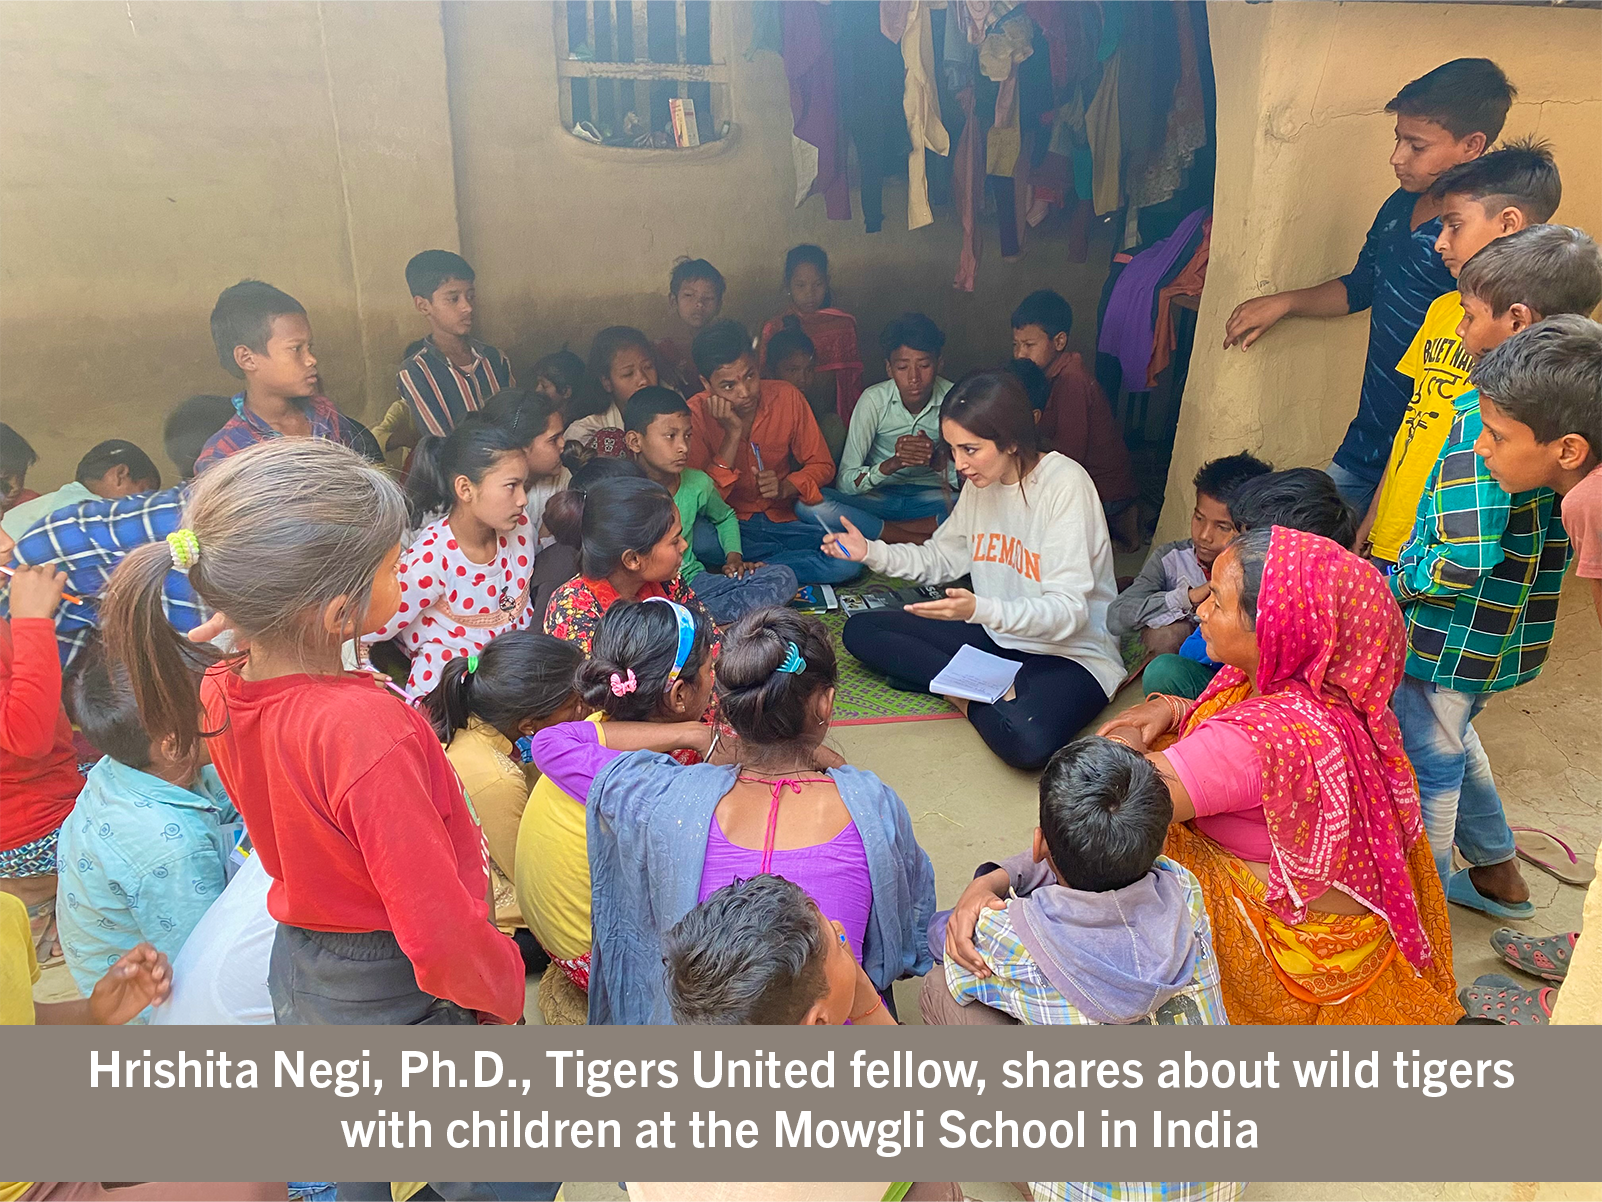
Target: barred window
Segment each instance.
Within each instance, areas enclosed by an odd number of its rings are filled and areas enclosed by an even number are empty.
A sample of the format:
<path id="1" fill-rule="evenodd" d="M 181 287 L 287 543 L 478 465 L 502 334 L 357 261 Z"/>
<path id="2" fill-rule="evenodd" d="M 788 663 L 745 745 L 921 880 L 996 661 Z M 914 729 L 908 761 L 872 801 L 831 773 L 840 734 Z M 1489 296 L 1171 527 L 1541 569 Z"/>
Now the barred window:
<path id="1" fill-rule="evenodd" d="M 727 63 L 714 61 L 714 23 L 725 20 L 709 0 L 567 0 L 554 6 L 557 24 L 558 68 L 561 117 L 565 127 L 579 136 L 617 146 L 683 147 L 716 141 L 726 131 L 728 119 Z"/>

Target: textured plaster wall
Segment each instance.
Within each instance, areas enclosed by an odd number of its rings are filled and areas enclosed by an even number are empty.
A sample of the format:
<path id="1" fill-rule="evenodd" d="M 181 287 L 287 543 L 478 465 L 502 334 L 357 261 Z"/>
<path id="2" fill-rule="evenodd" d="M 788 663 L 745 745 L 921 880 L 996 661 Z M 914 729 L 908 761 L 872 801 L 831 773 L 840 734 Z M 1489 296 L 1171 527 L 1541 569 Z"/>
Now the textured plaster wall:
<path id="1" fill-rule="evenodd" d="M 1209 273 L 1159 537 L 1178 537 L 1188 521 L 1191 477 L 1203 461 L 1247 446 L 1282 466 L 1327 465 L 1356 408 L 1368 328 L 1366 313 L 1325 321 L 1286 320 L 1246 352 L 1220 350 L 1225 322 L 1236 303 L 1251 296 L 1315 284 L 1349 271 L 1376 210 L 1396 184 L 1387 163 L 1394 124 L 1383 106 L 1402 84 L 1455 55 L 1483 54 L 1495 58 L 1520 90 L 1503 135 L 1537 134 L 1552 141 L 1563 178 L 1565 198 L 1556 218 L 1602 234 L 1602 12 L 1548 7 L 1350 3 L 1226 3 L 1208 4 L 1218 85 L 1218 165 Z"/>
<path id="2" fill-rule="evenodd" d="M 51 488 L 69 476 L 81 452 L 103 437 L 127 437 L 140 443 L 172 478 L 159 438 L 162 420 L 175 401 L 195 392 L 232 392 L 238 384 L 217 364 L 206 321 L 218 291 L 243 277 L 262 277 L 293 293 L 308 307 L 327 388 L 348 410 L 369 417 L 393 389 L 391 362 L 414 318 L 395 261 L 409 247 L 457 244 L 457 225 L 439 7 L 413 3 L 135 3 L 7 4 L 0 11 L 0 415 L 24 431 L 42 457 L 29 482 Z"/>

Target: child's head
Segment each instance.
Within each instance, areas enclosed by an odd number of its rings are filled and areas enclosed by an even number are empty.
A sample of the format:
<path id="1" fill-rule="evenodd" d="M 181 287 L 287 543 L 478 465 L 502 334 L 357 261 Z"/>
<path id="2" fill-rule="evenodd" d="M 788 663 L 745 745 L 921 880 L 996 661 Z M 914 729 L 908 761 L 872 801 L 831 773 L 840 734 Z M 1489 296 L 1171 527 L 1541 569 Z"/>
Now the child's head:
<path id="1" fill-rule="evenodd" d="M 1327 473 L 1314 468 L 1299 467 L 1253 477 L 1240 485 L 1228 505 L 1236 526 L 1242 531 L 1266 530 L 1279 526 L 1319 535 L 1348 548 L 1354 540 L 1357 524 L 1356 517 Z"/>
<path id="2" fill-rule="evenodd" d="M 798 756 L 823 742 L 833 710 L 837 671 L 836 656 L 826 630 L 817 619 L 780 606 L 755 610 L 738 620 L 727 632 L 716 668 L 717 690 L 723 717 L 741 739 L 743 748 L 760 759 L 774 760 L 794 754 Z"/>
<path id="3" fill-rule="evenodd" d="M 1482 156 L 1449 169 L 1437 178 L 1429 191 L 1441 204 L 1442 231 L 1434 246 L 1455 278 L 1468 259 L 1493 241 L 1529 226 L 1549 221 L 1561 200 L 1561 180 L 1548 143 L 1523 138 Z"/>
<path id="4" fill-rule="evenodd" d="M 1014 374 L 997 368 L 972 372 L 947 393 L 941 407 L 941 434 L 959 474 L 971 485 L 982 488 L 1002 481 L 1009 476 L 1019 479 L 1031 471 L 1039 458 L 1037 420 L 1022 384 Z"/>
<path id="5" fill-rule="evenodd" d="M 721 310 L 726 287 L 724 276 L 706 259 L 682 258 L 675 262 L 670 278 L 669 299 L 674 311 L 683 323 L 693 329 L 700 330 L 716 320 Z"/>
<path id="6" fill-rule="evenodd" d="M 192 753 L 200 736 L 197 670 L 213 657 L 174 630 L 162 609 L 163 584 L 170 569 L 186 570 L 194 591 L 209 609 L 227 614 L 229 627 L 257 653 L 323 659 L 344 641 L 379 629 L 397 612 L 400 596 L 396 569 L 407 524 L 406 503 L 400 489 L 386 473 L 340 445 L 324 439 L 284 438 L 267 441 L 229 457 L 198 478 L 187 498 L 181 531 L 164 541 L 139 546 L 121 561 L 101 596 L 100 617 L 108 653 L 127 666 L 146 729 L 172 733 L 178 757 Z"/>
<path id="7" fill-rule="evenodd" d="M 894 381 L 904 405 L 914 411 L 922 409 L 930 400 L 941 366 L 945 335 L 933 321 L 922 313 L 907 312 L 892 321 L 880 335 L 880 348 L 885 357 L 887 376 Z"/>
<path id="8" fill-rule="evenodd" d="M 590 372 L 613 403 L 621 407 L 640 388 L 659 383 L 654 349 L 644 332 L 631 327 L 613 326 L 604 329 L 597 334 L 592 344 L 588 366 Z"/>
<path id="9" fill-rule="evenodd" d="M 1243 451 L 1237 454 L 1212 460 L 1200 467 L 1193 480 L 1196 499 L 1191 521 L 1191 538 L 1198 562 L 1204 567 L 1210 567 L 1220 553 L 1240 531 L 1232 516 L 1230 506 L 1241 486 L 1250 480 L 1271 473 L 1272 466 Z"/>
<path id="10" fill-rule="evenodd" d="M 25 490 L 27 470 L 37 461 L 37 454 L 29 442 L 8 425 L 0 422 L 0 513 L 15 504 L 17 497 Z"/>
<path id="11" fill-rule="evenodd" d="M 828 254 L 820 247 L 812 244 L 801 244 L 790 249 L 787 253 L 784 266 L 784 285 L 794 307 L 801 314 L 810 316 L 823 308 L 832 306 L 833 302 L 829 278 Z"/>
<path id="12" fill-rule="evenodd" d="M 1445 170 L 1479 156 L 1497 140 L 1517 90 L 1493 61 L 1481 58 L 1461 58 L 1446 63 L 1405 85 L 1386 106 L 1386 111 L 1395 115 L 1395 147 L 1389 161 L 1403 190 L 1424 193 Z"/>
<path id="13" fill-rule="evenodd" d="M 473 269 L 461 255 L 445 250 L 427 250 L 414 256 L 406 266 L 406 280 L 417 311 L 426 317 L 433 332 L 463 338 L 472 332 L 475 295 Z"/>
<path id="14" fill-rule="evenodd" d="M 1098 736 L 1075 739 L 1053 755 L 1041 776 L 1039 822 L 1035 838 L 1035 859 L 1047 858 L 1061 885 L 1083 892 L 1106 892 L 1125 888 L 1143 878 L 1161 853 L 1174 809 L 1167 786 L 1148 760 L 1122 744 Z"/>
<path id="15" fill-rule="evenodd" d="M 466 415 L 446 437 L 430 436 L 421 440 L 414 454 L 406 486 L 414 521 L 422 521 L 429 514 L 445 509 L 452 517 L 469 515 L 500 534 L 510 534 L 523 518 L 527 497 L 528 462 L 524 442 L 509 428 L 481 412 Z"/>
<path id="16" fill-rule="evenodd" d="M 713 629 L 709 620 L 674 601 L 658 598 L 637 602 L 616 601 L 601 619 L 592 642 L 590 656 L 577 668 L 576 688 L 587 706 L 616 721 L 698 721 L 712 697 L 712 657 Z"/>
<path id="17" fill-rule="evenodd" d="M 806 393 L 815 381 L 816 348 L 812 340 L 804 331 L 798 317 L 793 314 L 786 314 L 781 321 L 781 326 L 768 341 L 763 367 L 765 378 L 781 380 Z"/>
<path id="18" fill-rule="evenodd" d="M 760 377 L 750 336 L 745 327 L 734 321 L 726 320 L 717 322 L 697 335 L 692 344 L 692 356 L 709 392 L 730 401 L 742 417 L 756 409 L 761 399 Z"/>
<path id="19" fill-rule="evenodd" d="M 160 471 L 145 452 L 135 444 L 122 439 L 111 439 L 97 444 L 80 460 L 75 473 L 76 481 L 103 499 L 121 498 L 160 488 Z"/>
<path id="20" fill-rule="evenodd" d="M 839 925 L 828 920 L 804 890 L 782 877 L 766 874 L 726 884 L 685 915 L 665 936 L 668 998 L 676 1025 L 842 1025 L 850 1015 L 859 970 Z"/>
<path id="21" fill-rule="evenodd" d="M 1547 486 L 1567 492 L 1567 484 L 1596 467 L 1602 452 L 1602 325 L 1580 314 L 1567 314 L 1543 320 L 1491 350 L 1471 371 L 1471 381 L 1480 392 L 1483 430 L 1474 447 L 1501 488 L 1511 494 Z"/>
<path id="22" fill-rule="evenodd" d="M 1015 377 L 1024 388 L 1037 421 L 1049 403 L 1051 387 L 1050 381 L 1040 366 L 1031 359 L 1025 358 L 1014 358 L 1004 365 L 1002 369 Z"/>
<path id="23" fill-rule="evenodd" d="M 643 477 L 636 466 L 628 463 L 629 474 L 608 475 L 592 482 L 575 476 L 572 488 L 555 494 L 547 504 L 544 523 L 560 543 L 581 550 L 581 573 L 587 579 L 598 580 L 623 572 L 643 582 L 664 582 L 677 576 L 686 545 L 676 504 L 664 487 Z"/>
<path id="24" fill-rule="evenodd" d="M 193 478 L 195 462 L 205 445 L 236 413 L 231 398 L 212 395 L 195 395 L 180 403 L 169 415 L 164 425 L 163 438 L 165 452 L 178 469 L 181 480 Z"/>
<path id="25" fill-rule="evenodd" d="M 562 434 L 566 423 L 558 404 L 544 393 L 518 387 L 502 389 L 485 404 L 481 411 L 488 419 L 509 431 L 513 439 L 523 446 L 529 474 L 535 477 L 549 477 L 561 467 Z"/>
<path id="26" fill-rule="evenodd" d="M 316 360 L 311 351 L 311 331 L 304 307 L 290 295 L 262 281 L 246 280 L 227 288 L 220 294 L 211 315 L 210 326 L 218 359 L 223 368 L 265 395 L 283 398 L 296 398 L 314 395 L 318 387 Z"/>
<path id="27" fill-rule="evenodd" d="M 513 741 L 559 721 L 579 717 L 573 679 L 584 655 L 578 645 L 543 633 L 524 631 L 510 631 L 493 638 L 476 656 L 454 657 L 445 664 L 439 685 L 421 701 L 438 738 L 447 744 L 476 717 Z"/>
<path id="28" fill-rule="evenodd" d="M 109 660 L 102 646 L 94 645 L 76 662 L 69 681 L 67 702 L 75 722 L 92 745 L 120 764 L 186 785 L 207 757 L 202 743 L 194 756 L 177 756 L 172 738 L 154 739 L 144 726 L 126 668 Z"/>
<path id="29" fill-rule="evenodd" d="M 690 451 L 692 424 L 688 404 L 678 393 L 666 387 L 658 385 L 641 389 L 632 396 L 624 408 L 625 442 L 629 450 L 654 471 L 675 476 L 687 466 Z"/>
<path id="30" fill-rule="evenodd" d="M 1026 296 L 1011 315 L 1013 358 L 1028 358 L 1043 370 L 1049 368 L 1056 356 L 1066 349 L 1073 321 L 1072 307 L 1061 295 L 1051 289 L 1040 289 Z"/>
<path id="31" fill-rule="evenodd" d="M 1528 227 L 1488 244 L 1464 264 L 1458 279 L 1464 313 L 1457 332 L 1469 354 L 1480 357 L 1521 330 L 1545 318 L 1566 314 L 1589 314 L 1602 299 L 1602 256 L 1590 235 L 1568 226 L 1546 224 Z"/>
<path id="32" fill-rule="evenodd" d="M 531 371 L 536 381 L 534 390 L 551 399 L 565 415 L 576 414 L 581 405 L 575 404 L 575 400 L 582 402 L 588 381 L 584 361 L 575 353 L 565 347 L 560 351 L 549 354 L 536 361 Z"/>

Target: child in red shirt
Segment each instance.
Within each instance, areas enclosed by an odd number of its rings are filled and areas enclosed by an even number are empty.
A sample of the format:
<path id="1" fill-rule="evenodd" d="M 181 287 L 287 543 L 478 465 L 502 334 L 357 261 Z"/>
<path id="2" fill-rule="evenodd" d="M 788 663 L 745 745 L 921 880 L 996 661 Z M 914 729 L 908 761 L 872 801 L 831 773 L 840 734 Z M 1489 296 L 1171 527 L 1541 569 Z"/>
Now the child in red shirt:
<path id="1" fill-rule="evenodd" d="M 523 967 L 514 944 L 491 925 L 483 838 L 442 749 L 425 718 L 364 673 L 342 670 L 341 644 L 382 627 L 399 608 L 397 565 L 408 514 L 402 493 L 388 477 L 340 446 L 321 440 L 283 439 L 262 444 L 225 459 L 199 480 L 188 500 L 184 529 L 128 555 L 111 579 L 100 607 L 108 649 L 126 665 L 148 730 L 168 732 L 182 755 L 207 738 L 214 765 L 244 818 L 256 852 L 272 881 L 267 908 L 278 923 L 267 983 L 278 1023 L 515 1023 L 523 1011 Z M 161 616 L 159 585 L 172 566 L 188 572 L 196 593 L 221 615 L 243 651 L 220 663 L 180 637 Z"/>
<path id="2" fill-rule="evenodd" d="M 54 915 L 57 879 L 55 863 L 57 836 L 84 783 L 76 765 L 71 727 L 61 703 L 61 673 L 53 621 L 67 577 L 49 564 L 15 569 L 10 588 L 10 621 L 0 620 L 0 891 L 14 894 L 26 904 L 37 958 L 43 965 L 61 960 Z M 9 537 L 0 558 L 10 559 Z"/>

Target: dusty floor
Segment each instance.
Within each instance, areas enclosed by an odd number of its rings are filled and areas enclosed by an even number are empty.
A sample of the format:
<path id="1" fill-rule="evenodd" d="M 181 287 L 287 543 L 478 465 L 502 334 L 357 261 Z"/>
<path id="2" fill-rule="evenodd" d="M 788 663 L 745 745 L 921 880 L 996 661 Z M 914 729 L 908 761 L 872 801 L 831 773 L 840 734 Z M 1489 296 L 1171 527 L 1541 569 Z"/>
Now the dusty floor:
<path id="1" fill-rule="evenodd" d="M 1551 661 L 1537 681 L 1492 700 L 1477 724 L 1512 824 L 1540 826 L 1561 836 L 1588 862 L 1602 836 L 1602 633 L 1584 590 L 1571 578 L 1563 596 Z M 908 804 L 919 840 L 934 860 L 939 904 L 951 906 L 978 863 L 1008 855 L 1026 847 L 1036 821 L 1036 776 L 1007 768 L 992 756 L 964 720 L 938 720 L 835 729 L 831 741 L 851 763 L 874 771 L 894 786 Z M 1245 1195 L 1256 1202 L 1302 1202 L 1306 1200 L 1482 1202 L 1494 1199 L 1549 1202 L 1602 1197 L 1602 1183 L 1456 1183 L 1256 1182 Z M 1577 930 L 1584 893 L 1527 866 L 1523 870 L 1538 911 L 1522 928 L 1541 934 Z M 1456 975 L 1461 983 L 1502 968 L 1486 939 L 1502 923 L 1455 906 L 1451 907 Z M 626 1197 L 615 1183 L 574 1183 L 564 1191 L 568 1202 L 599 1202 Z M 35 994 L 41 1001 L 77 996 L 69 975 L 59 966 L 46 971 Z M 1020 1196 L 1006 1183 L 964 1183 L 971 1198 L 1001 1201 Z M 904 1022 L 919 1022 L 915 982 L 902 982 L 897 990 L 898 1009 Z M 1139 700 L 1131 686 L 1108 707 L 1105 717 Z M 529 1019 L 538 1023 L 531 979 Z"/>

